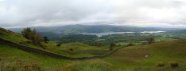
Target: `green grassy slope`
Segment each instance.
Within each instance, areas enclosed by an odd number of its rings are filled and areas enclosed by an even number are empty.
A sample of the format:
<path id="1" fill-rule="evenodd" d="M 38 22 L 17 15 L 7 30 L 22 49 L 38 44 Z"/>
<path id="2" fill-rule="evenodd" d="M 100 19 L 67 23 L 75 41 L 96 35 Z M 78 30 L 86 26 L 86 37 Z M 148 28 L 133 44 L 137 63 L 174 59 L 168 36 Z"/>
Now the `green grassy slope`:
<path id="1" fill-rule="evenodd" d="M 112 68 L 108 67 L 111 65 L 101 60 L 97 59 L 93 60 L 77 61 L 65 60 L 61 59 L 57 59 L 46 56 L 41 55 L 27 52 L 14 48 L 14 47 L 2 44 L 0 44 L 0 70 L 3 71 L 75 71 L 81 70 L 82 71 L 82 69 L 78 69 L 80 68 L 84 68 L 84 66 L 88 66 L 84 69 L 84 71 L 90 70 L 90 69 L 94 71 L 108 71 L 112 69 Z M 74 49 L 74 51 L 69 53 L 73 53 L 76 55 L 71 55 L 76 57 L 81 56 L 89 56 L 91 55 L 87 52 L 83 53 L 79 53 L 80 51 L 85 52 L 83 51 L 88 51 L 93 50 L 94 52 L 94 54 L 97 50 L 101 52 L 100 54 L 102 54 L 102 50 L 104 51 L 108 51 L 104 49 L 106 48 L 97 48 L 83 44 L 79 43 L 75 43 L 63 44 L 62 46 L 58 47 L 57 48 L 56 43 L 50 42 L 47 44 L 43 44 L 46 45 L 46 50 L 53 51 L 57 53 L 60 51 L 69 51 L 69 49 Z M 25 43 L 30 40 L 28 40 L 21 36 L 20 34 L 16 33 L 0 28 L 0 38 L 2 38 L 18 44 L 24 45 L 37 48 L 37 46 L 35 46 L 30 43 Z M 92 66 L 96 66 L 92 68 Z M 92 51 L 91 53 L 93 53 Z"/>
<path id="2" fill-rule="evenodd" d="M 176 40 L 178 41 L 174 41 L 162 42 L 156 43 L 151 45 L 137 46 L 130 47 L 124 48 L 118 51 L 111 56 L 106 58 L 105 60 L 117 66 L 114 66 L 118 69 L 129 71 L 185 71 L 186 69 L 186 41 L 184 40 Z M 178 63 L 179 65 L 179 67 L 175 69 L 172 69 L 170 65 L 172 63 Z M 158 64 L 162 64 L 165 66 L 161 67 L 157 67 Z"/>
<path id="3" fill-rule="evenodd" d="M 114 70 L 112 64 L 106 62 L 100 59 L 84 60 L 80 60 L 76 61 L 59 59 L 52 58 L 47 56 L 43 56 L 36 54 L 29 53 L 12 47 L 0 44 L 0 70 L 5 71 L 110 71 Z"/>
<path id="4" fill-rule="evenodd" d="M 3 71 L 44 71 L 42 70 L 47 71 L 53 71 L 57 69 L 61 69 L 64 65 L 66 65 L 67 61 L 69 63 L 71 63 L 70 61 L 66 60 L 51 58 L 47 56 L 43 56 L 36 54 L 30 53 L 14 48 L 13 47 L 2 44 L 0 44 L 0 70 Z M 20 42 L 24 42 L 29 41 L 20 35 L 20 34 L 9 31 L 2 28 L 0 28 L 0 38 L 2 38 L 19 44 Z M 31 44 L 25 44 L 32 47 L 37 47 Z"/>
<path id="5" fill-rule="evenodd" d="M 9 47 L 11 46 L 2 45 L 1 43 L 0 48 L 0 59 L 1 65 L 5 70 L 8 69 L 18 69 L 17 71 L 20 69 L 24 69 L 26 65 L 27 67 L 34 65 L 38 66 L 35 68 L 33 67 L 29 68 L 33 71 L 38 67 L 43 70 L 48 71 L 182 71 L 186 70 L 186 55 L 185 57 L 186 51 L 186 41 L 171 41 L 169 42 L 164 42 L 156 43 L 151 45 L 137 46 L 123 48 L 118 51 L 112 55 L 108 57 L 101 59 L 84 60 L 76 61 L 72 61 L 60 59 L 51 58 L 47 56 L 43 56 L 22 51 L 18 49 L 12 48 Z M 170 64 L 174 62 L 179 63 L 179 67 L 173 69 L 170 65 Z M 158 63 L 159 64 L 162 63 L 166 66 L 161 67 L 157 67 Z M 20 64 L 17 68 L 17 63 Z"/>
<path id="6" fill-rule="evenodd" d="M 186 41 L 184 40 L 173 40 L 175 41 L 170 41 L 160 42 L 149 45 L 141 45 L 123 48 L 113 54 L 112 55 L 105 58 L 100 59 L 82 60 L 74 61 L 59 59 L 52 58 L 47 56 L 40 55 L 26 52 L 6 45 L 0 44 L 0 70 L 5 71 L 186 71 Z M 17 42 L 28 41 L 18 34 L 11 32 L 5 32 L 1 30 L 0 31 L 0 37 L 14 42 Z M 73 52 L 79 52 L 80 49 L 81 50 L 88 50 L 93 48 L 91 47 L 83 44 L 77 43 L 71 43 L 69 44 L 64 44 L 59 48 L 60 52 L 62 50 L 69 50 L 69 48 L 65 48 L 65 47 L 69 47 L 75 49 L 79 50 L 75 51 Z M 175 63 L 177 63 L 179 66 L 175 68 L 170 67 L 172 66 L 169 65 Z M 51 50 L 54 49 L 52 48 L 57 49 L 57 47 L 49 47 L 47 49 Z M 53 46 L 57 44 L 55 44 L 49 44 L 46 46 Z M 93 49 L 94 51 L 92 52 L 96 53 L 98 49 Z M 164 66 L 159 66 L 157 65 L 162 65 Z M 84 54 L 86 55 L 86 51 Z M 8 36 L 3 36 L 6 35 Z"/>
<path id="7" fill-rule="evenodd" d="M 0 65 L 2 70 L 3 68 L 3 71 L 21 71 L 22 69 L 26 69 L 28 70 L 22 70 L 24 71 L 34 71 L 35 69 L 35 67 L 31 67 L 33 66 L 37 66 L 36 68 L 38 67 L 42 70 L 52 71 L 59 68 L 63 67 L 67 62 L 70 63 L 70 62 L 66 60 L 58 59 L 51 58 L 47 56 L 43 56 L 35 54 L 33 54 L 26 52 L 23 51 L 18 49 L 12 48 L 9 46 L 4 45 L 0 45 Z M 26 68 L 24 67 L 29 67 L 28 69 Z"/>
<path id="8" fill-rule="evenodd" d="M 0 28 L 0 38 L 1 38 L 12 41 L 20 43 L 19 42 L 29 41 L 28 40 L 24 38 L 24 37 L 17 33 L 15 33 L 11 31 L 7 30 L 3 28 Z"/>
<path id="9" fill-rule="evenodd" d="M 51 41 L 47 43 L 43 43 L 43 45 L 45 49 L 41 48 L 43 47 L 37 46 L 31 43 L 31 41 L 23 37 L 21 34 L 12 32 L 8 30 L 1 28 L 0 29 L 0 38 L 13 42 L 19 44 L 27 46 L 34 48 L 51 52 L 65 56 L 70 57 L 89 57 L 99 55 L 103 55 L 109 52 L 108 48 L 106 47 L 98 47 L 92 46 L 85 44 L 76 42 L 72 43 L 63 44 L 60 46 L 55 46 L 58 45 L 56 42 Z"/>
<path id="10" fill-rule="evenodd" d="M 76 42 L 72 43 L 70 43 L 62 44 L 62 45 L 58 47 L 56 46 L 57 44 L 52 42 L 48 42 L 50 43 L 46 44 L 47 48 L 46 46 L 46 50 L 49 50 L 56 53 L 64 55 L 70 57 L 89 57 L 97 55 L 102 55 L 107 53 L 111 51 L 108 50 L 108 47 L 100 47 L 92 46 L 85 44 Z"/>

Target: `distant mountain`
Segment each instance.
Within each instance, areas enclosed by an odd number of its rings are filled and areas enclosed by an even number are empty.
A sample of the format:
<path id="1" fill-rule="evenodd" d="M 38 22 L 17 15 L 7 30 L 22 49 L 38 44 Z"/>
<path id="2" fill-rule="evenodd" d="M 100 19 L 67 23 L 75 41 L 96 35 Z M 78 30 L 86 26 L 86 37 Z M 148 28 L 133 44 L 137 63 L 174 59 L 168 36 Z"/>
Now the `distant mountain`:
<path id="1" fill-rule="evenodd" d="M 112 32 L 136 32 L 151 31 L 164 31 L 171 30 L 173 29 L 164 28 L 148 27 L 143 27 L 127 26 L 121 26 L 105 25 L 67 25 L 65 26 L 46 27 L 32 27 L 30 28 L 34 28 L 42 34 L 42 35 L 47 36 L 52 39 L 59 39 L 57 38 L 61 36 L 59 35 L 69 34 L 73 34 L 88 33 L 97 33 Z M 10 30 L 14 31 L 15 32 L 19 32 L 24 28 L 11 28 Z"/>
<path id="2" fill-rule="evenodd" d="M 160 28 L 150 27 L 142 27 L 126 26 L 121 26 L 105 25 L 67 25 L 65 26 L 46 27 L 31 27 L 34 28 L 38 31 L 41 32 L 54 32 L 59 34 L 63 33 L 63 34 L 78 33 L 96 33 L 111 32 L 136 32 L 151 31 L 158 31 L 171 30 L 169 29 Z M 16 32 L 19 32 L 23 29 L 21 28 L 12 28 L 14 29 L 9 29 Z"/>
<path id="3" fill-rule="evenodd" d="M 179 29 L 177 30 L 171 30 L 166 32 L 169 33 L 173 33 L 177 34 L 182 33 L 186 33 L 186 29 Z"/>

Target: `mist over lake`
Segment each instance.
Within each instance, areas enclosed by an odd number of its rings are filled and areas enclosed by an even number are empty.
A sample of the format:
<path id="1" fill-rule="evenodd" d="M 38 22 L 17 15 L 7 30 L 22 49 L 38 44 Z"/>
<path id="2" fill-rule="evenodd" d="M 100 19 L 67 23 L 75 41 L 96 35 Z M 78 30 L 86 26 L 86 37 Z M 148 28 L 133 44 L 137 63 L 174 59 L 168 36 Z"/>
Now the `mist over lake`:
<path id="1" fill-rule="evenodd" d="M 110 32 L 96 33 L 82 33 L 80 34 L 89 35 L 95 35 L 99 37 L 107 35 L 120 34 L 132 34 L 136 33 L 149 34 L 159 33 L 163 33 L 167 31 L 144 31 L 142 32 Z"/>

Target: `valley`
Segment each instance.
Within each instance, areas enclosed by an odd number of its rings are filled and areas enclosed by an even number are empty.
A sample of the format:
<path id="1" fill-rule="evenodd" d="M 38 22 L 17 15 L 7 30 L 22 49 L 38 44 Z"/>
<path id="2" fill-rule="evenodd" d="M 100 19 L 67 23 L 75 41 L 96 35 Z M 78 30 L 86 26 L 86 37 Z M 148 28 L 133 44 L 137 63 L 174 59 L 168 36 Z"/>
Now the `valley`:
<path id="1" fill-rule="evenodd" d="M 45 54 L 41 54 L 37 52 L 21 50 L 15 46 L 12 46 L 1 42 L 0 47 L 0 69 L 4 71 L 91 71 L 89 70 L 96 71 L 181 71 L 186 70 L 185 56 L 186 52 L 186 44 L 185 46 L 186 40 L 177 38 L 183 38 L 185 37 L 171 35 L 167 32 L 155 33 L 131 33 L 117 34 L 105 35 L 101 37 L 96 37 L 93 39 L 88 35 L 86 36 L 82 35 L 78 35 L 78 39 L 73 37 L 77 37 L 77 35 L 73 35 L 70 37 L 67 35 L 69 38 L 63 37 L 60 43 L 59 40 L 51 40 L 46 43 L 42 43 L 43 47 L 28 42 L 29 40 L 23 37 L 21 34 L 10 31 L 1 28 L 0 38 L 14 43 L 20 45 L 35 49 L 53 53 L 56 54 L 71 58 L 77 58 L 78 60 L 62 58 L 56 58 Z M 152 43 L 149 42 L 149 38 L 154 38 Z M 83 36 L 84 40 L 80 40 Z M 90 39 L 92 41 L 86 41 Z M 177 37 L 176 39 L 172 36 Z M 68 40 L 71 38 L 72 40 Z M 113 44 L 110 43 L 115 43 Z M 22 47 L 25 48 L 27 47 Z"/>

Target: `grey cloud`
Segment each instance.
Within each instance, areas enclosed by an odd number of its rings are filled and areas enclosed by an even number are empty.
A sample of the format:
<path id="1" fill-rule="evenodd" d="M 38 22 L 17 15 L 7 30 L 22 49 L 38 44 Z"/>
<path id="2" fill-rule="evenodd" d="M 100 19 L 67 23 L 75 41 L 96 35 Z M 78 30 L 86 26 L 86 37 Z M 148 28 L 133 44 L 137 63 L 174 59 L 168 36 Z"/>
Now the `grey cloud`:
<path id="1" fill-rule="evenodd" d="M 135 25 L 138 26 L 145 26 L 147 25 L 142 23 L 144 22 L 145 23 L 160 25 L 163 23 L 174 24 L 185 24 L 186 10 L 186 1 L 182 0 L 1 0 L 0 3 L 0 26 L 10 27 L 13 26 L 33 26 L 59 25 L 63 25 L 77 23 L 82 23 L 86 22 L 86 24 L 89 22 L 109 22 L 116 23 L 122 25 L 134 25 L 130 23 L 136 23 Z"/>

